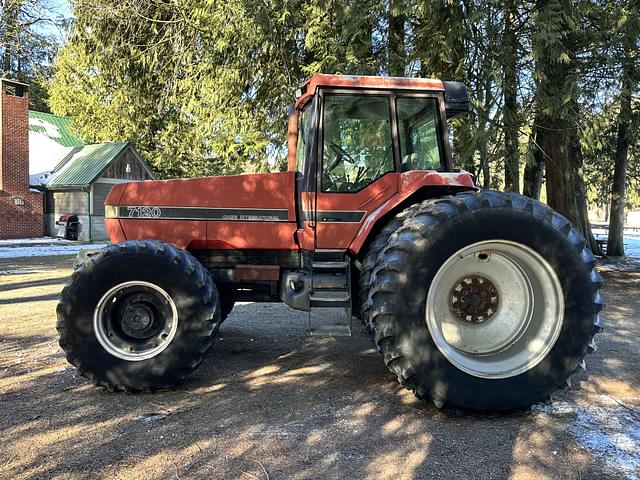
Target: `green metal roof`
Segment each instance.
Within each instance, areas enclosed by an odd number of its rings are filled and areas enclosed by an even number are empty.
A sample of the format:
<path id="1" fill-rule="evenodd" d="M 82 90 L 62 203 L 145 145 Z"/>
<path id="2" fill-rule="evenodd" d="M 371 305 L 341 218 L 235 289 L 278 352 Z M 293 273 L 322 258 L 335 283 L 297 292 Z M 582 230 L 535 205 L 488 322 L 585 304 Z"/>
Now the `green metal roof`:
<path id="1" fill-rule="evenodd" d="M 52 140 L 63 146 L 68 147 L 82 146 L 84 143 L 81 138 L 71 133 L 72 118 L 68 117 L 58 116 L 46 113 L 29 110 L 29 131 L 35 133 L 43 134 Z"/>
<path id="2" fill-rule="evenodd" d="M 109 165 L 112 161 L 116 159 L 125 148 L 130 145 L 128 141 L 119 143 L 107 143 L 88 145 L 74 148 L 56 167 L 52 173 L 54 177 L 47 183 L 46 188 L 54 190 L 57 188 L 84 187 L 89 185 L 99 177 Z"/>

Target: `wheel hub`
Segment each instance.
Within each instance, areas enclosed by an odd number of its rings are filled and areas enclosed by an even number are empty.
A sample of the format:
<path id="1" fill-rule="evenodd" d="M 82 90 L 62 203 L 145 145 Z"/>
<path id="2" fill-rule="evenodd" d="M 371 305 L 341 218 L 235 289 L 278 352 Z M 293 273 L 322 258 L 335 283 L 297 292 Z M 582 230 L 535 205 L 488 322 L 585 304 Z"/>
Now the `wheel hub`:
<path id="1" fill-rule="evenodd" d="M 524 244 L 503 240 L 488 240 L 471 244 L 452 254 L 441 266 L 429 286 L 425 310 L 428 329 L 434 343 L 447 360 L 464 372 L 480 378 L 509 378 L 529 370 L 542 361 L 553 346 L 560 332 L 564 316 L 564 307 L 562 287 L 552 267 L 534 250 Z"/>
<path id="2" fill-rule="evenodd" d="M 450 292 L 449 305 L 452 313 L 461 321 L 473 324 L 480 324 L 486 321 L 494 315 L 498 308 L 499 302 L 498 290 L 490 280 L 480 275 L 470 275 L 462 278 L 454 285 Z"/>
<path id="3" fill-rule="evenodd" d="M 99 301 L 94 311 L 94 331 L 101 346 L 109 353 L 118 358 L 129 361 L 142 361 L 153 357 L 168 347 L 177 331 L 178 319 L 177 308 L 172 298 L 160 286 L 144 281 L 129 281 L 115 286 L 105 293 Z"/>
<path id="4" fill-rule="evenodd" d="M 131 337 L 140 339 L 148 337 L 149 327 L 154 323 L 154 313 L 147 305 L 137 303 L 127 306 L 124 310 L 122 318 L 122 330 Z"/>

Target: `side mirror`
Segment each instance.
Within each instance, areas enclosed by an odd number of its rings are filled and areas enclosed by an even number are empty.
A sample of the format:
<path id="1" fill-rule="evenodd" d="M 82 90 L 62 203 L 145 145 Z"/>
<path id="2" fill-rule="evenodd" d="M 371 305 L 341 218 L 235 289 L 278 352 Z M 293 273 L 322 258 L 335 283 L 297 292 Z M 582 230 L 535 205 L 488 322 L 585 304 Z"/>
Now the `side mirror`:
<path id="1" fill-rule="evenodd" d="M 469 112 L 470 108 L 469 103 L 469 99 L 465 84 L 463 82 L 451 81 L 444 81 L 445 97 L 445 107 L 447 120 L 449 119 L 465 113 Z"/>

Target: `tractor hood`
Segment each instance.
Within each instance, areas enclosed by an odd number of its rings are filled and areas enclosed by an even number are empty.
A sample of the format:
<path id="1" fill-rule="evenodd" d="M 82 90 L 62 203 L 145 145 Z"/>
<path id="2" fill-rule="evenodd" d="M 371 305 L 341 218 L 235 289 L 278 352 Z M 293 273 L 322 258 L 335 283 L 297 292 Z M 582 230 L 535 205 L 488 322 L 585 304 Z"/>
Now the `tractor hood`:
<path id="1" fill-rule="evenodd" d="M 292 199 L 294 173 L 285 172 L 281 173 L 251 174 L 233 176 L 205 177 L 188 179 L 158 180 L 121 184 L 113 187 L 106 200 L 106 216 L 112 218 L 173 218 L 178 217 L 188 219 L 223 219 L 228 216 L 264 216 L 287 220 Z M 263 215 L 258 215 L 259 211 L 268 211 Z"/>
<path id="2" fill-rule="evenodd" d="M 294 172 L 273 173 L 136 182 L 115 185 L 105 201 L 105 220 L 112 242 L 145 238 L 161 239 L 183 247 L 194 246 L 198 248 L 206 248 L 207 231 L 211 232 L 222 225 L 239 234 L 242 226 L 260 224 L 295 224 L 294 193 Z M 184 232 L 184 239 L 178 234 L 178 230 Z"/>

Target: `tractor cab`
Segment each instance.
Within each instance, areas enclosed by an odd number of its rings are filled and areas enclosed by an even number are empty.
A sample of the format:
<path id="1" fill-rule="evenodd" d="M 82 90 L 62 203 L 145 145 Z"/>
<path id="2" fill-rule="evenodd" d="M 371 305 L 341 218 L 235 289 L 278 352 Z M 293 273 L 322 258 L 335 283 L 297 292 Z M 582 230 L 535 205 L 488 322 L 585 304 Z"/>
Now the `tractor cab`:
<path id="1" fill-rule="evenodd" d="M 327 313 L 320 314 L 322 321 L 314 322 L 310 314 L 309 331 L 335 335 L 342 331 L 350 334 L 351 306 L 353 302 L 351 256 L 357 253 L 376 224 L 380 225 L 405 204 L 474 187 L 470 174 L 454 170 L 448 140 L 447 119 L 468 110 L 468 98 L 463 84 L 438 80 L 353 76 L 315 75 L 303 85 L 289 114 L 289 172 L 294 174 L 297 225 L 296 238 L 302 251 L 303 271 L 286 272 L 281 296 L 284 302 L 296 309 L 311 311 L 316 307 L 345 307 L 347 324 L 325 320 Z"/>
<path id="2" fill-rule="evenodd" d="M 450 154 L 447 142 L 446 120 L 469 110 L 468 97 L 464 83 L 425 79 L 391 78 L 356 76 L 316 75 L 306 82 L 296 95 L 296 103 L 290 110 L 289 133 L 289 170 L 305 174 L 305 164 L 316 163 L 318 158 L 322 158 L 321 175 L 324 191 L 347 192 L 357 190 L 385 173 L 392 171 L 428 170 L 446 171 L 451 170 Z"/>
<path id="3" fill-rule="evenodd" d="M 447 119 L 469 110 L 468 97 L 464 85 L 458 82 L 444 82 L 440 80 L 357 76 L 317 75 L 307 81 L 297 93 L 296 100 L 289 113 L 289 135 L 288 170 L 295 173 L 298 217 L 302 247 L 308 250 L 348 248 L 365 218 L 398 194 L 405 184 L 422 181 L 426 185 L 450 183 L 454 172 L 448 140 Z"/>

